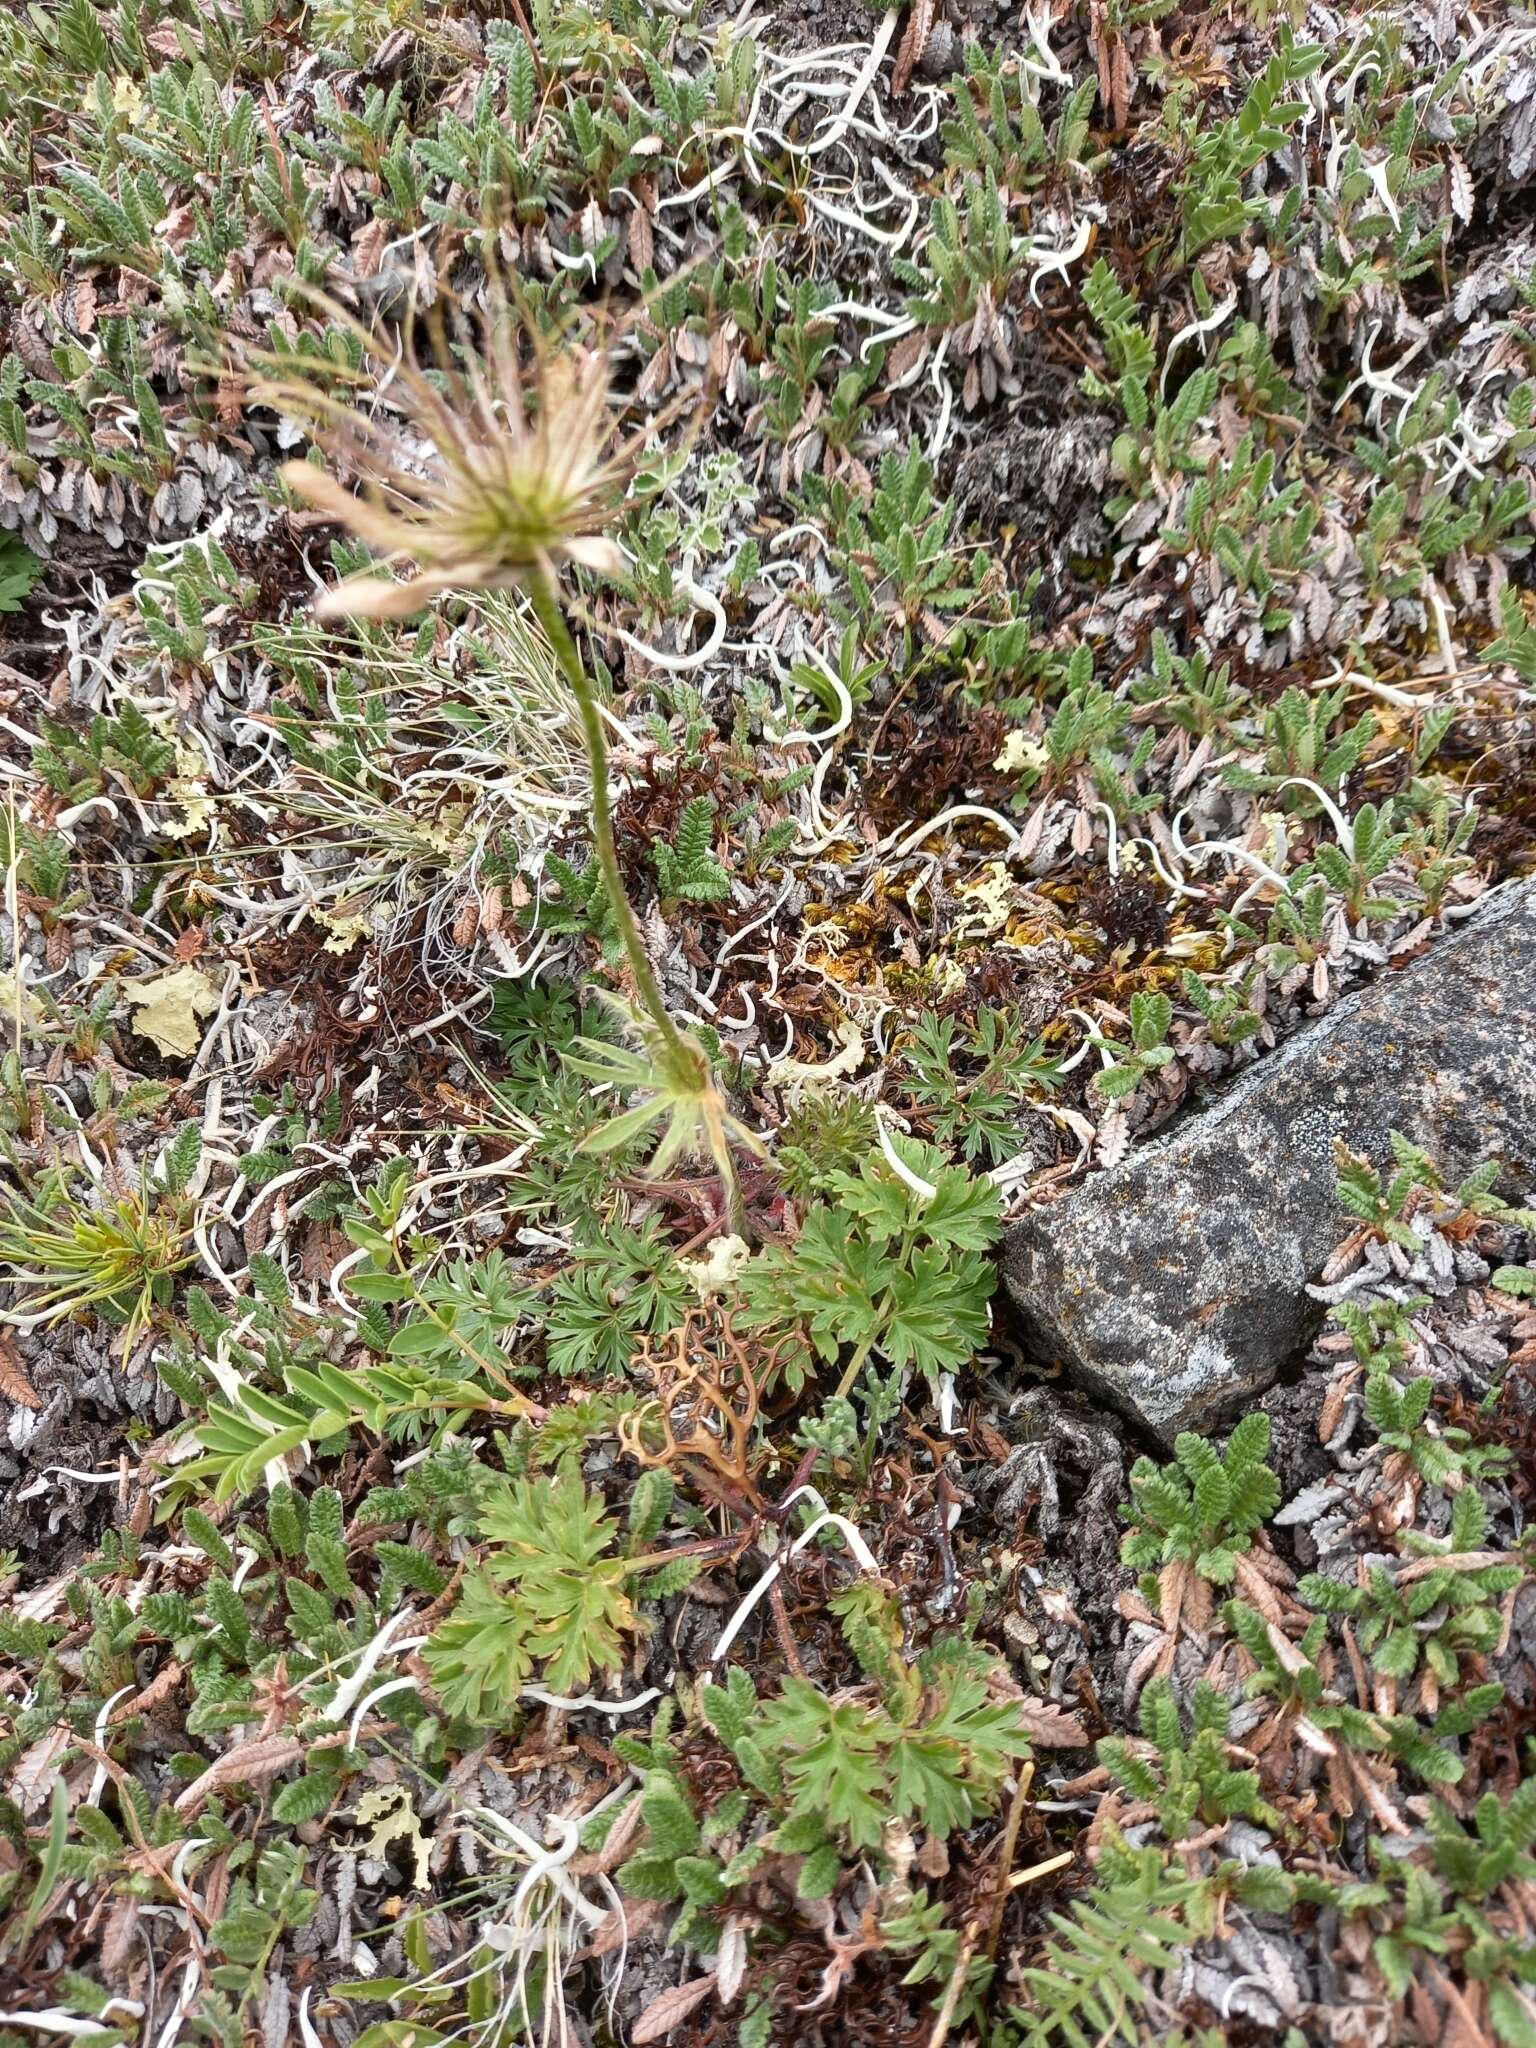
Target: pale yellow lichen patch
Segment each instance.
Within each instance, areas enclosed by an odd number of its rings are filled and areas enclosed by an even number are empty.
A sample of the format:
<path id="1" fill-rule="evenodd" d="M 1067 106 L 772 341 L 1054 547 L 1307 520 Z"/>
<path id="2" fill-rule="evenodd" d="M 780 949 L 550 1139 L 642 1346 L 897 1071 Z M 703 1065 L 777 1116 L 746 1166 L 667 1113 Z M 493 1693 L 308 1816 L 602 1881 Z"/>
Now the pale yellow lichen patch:
<path id="1" fill-rule="evenodd" d="M 207 829 L 213 817 L 213 804 L 206 788 L 207 764 L 199 751 L 172 733 L 176 759 L 176 773 L 163 792 L 163 802 L 173 807 L 172 815 L 157 818 L 157 828 L 163 836 L 173 839 L 190 837 Z"/>
<path id="2" fill-rule="evenodd" d="M 970 905 L 955 925 L 954 936 L 956 944 L 962 944 L 968 939 L 995 934 L 1005 928 L 1020 893 L 1002 860 L 986 862 L 976 877 L 956 885 L 956 894 Z"/>
<path id="3" fill-rule="evenodd" d="M 1008 734 L 998 755 L 991 765 L 1000 774 L 1042 773 L 1050 765 L 1050 756 L 1045 746 L 1019 728 Z"/>
<path id="4" fill-rule="evenodd" d="M 375 919 L 371 913 L 336 913 L 313 907 L 309 915 L 328 932 L 328 936 L 323 943 L 325 953 L 343 955 L 359 943 L 371 941 L 376 935 Z"/>
<path id="5" fill-rule="evenodd" d="M 730 1292 L 751 1256 L 750 1248 L 744 1239 L 730 1232 L 713 1239 L 702 1257 L 678 1259 L 678 1265 L 702 1299 Z"/>
<path id="6" fill-rule="evenodd" d="M 200 1021 L 218 1006 L 218 989 L 194 964 L 186 963 L 171 971 L 124 987 L 125 1000 L 136 1013 L 131 1027 L 169 1057 L 187 1057 L 197 1051 L 201 1036 Z"/>
<path id="7" fill-rule="evenodd" d="M 810 1082 L 821 1083 L 850 1076 L 858 1071 L 866 1057 L 867 1051 L 862 1032 L 851 1018 L 841 1017 L 835 1026 L 833 1035 L 842 1050 L 821 1064 L 786 1058 L 773 1062 L 765 1078 L 768 1085 L 776 1087 L 795 1087 Z"/>

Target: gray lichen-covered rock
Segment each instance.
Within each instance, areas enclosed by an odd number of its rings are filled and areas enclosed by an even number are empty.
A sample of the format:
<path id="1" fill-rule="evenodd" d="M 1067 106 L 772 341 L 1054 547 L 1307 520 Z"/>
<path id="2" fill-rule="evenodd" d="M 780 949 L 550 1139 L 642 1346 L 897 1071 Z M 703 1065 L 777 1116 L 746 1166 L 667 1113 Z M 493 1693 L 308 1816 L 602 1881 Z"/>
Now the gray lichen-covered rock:
<path id="1" fill-rule="evenodd" d="M 1335 1139 L 1377 1162 L 1387 1158 L 1394 1127 L 1430 1153 L 1451 1180 L 1490 1156 L 1503 1159 L 1516 1189 L 1536 1186 L 1536 882 L 1497 891 L 1467 923 L 1416 961 L 1344 1000 L 1175 1129 L 1016 1228 L 1007 1244 L 1005 1276 L 1038 1344 L 1084 1384 L 1164 1437 L 1231 1413 L 1301 1350 L 1319 1313 L 1304 1290 L 1348 1225 L 1335 1196 Z"/>

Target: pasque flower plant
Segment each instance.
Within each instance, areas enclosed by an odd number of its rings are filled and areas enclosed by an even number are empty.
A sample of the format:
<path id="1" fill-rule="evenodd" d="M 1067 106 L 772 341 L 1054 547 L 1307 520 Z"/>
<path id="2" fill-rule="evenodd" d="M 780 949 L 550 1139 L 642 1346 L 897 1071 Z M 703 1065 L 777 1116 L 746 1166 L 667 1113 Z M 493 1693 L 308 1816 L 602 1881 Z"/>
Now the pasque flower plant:
<path id="1" fill-rule="evenodd" d="M 316 601 L 320 615 L 384 619 L 408 616 L 438 593 L 522 589 L 575 699 L 591 773 L 594 852 L 638 999 L 620 1012 L 642 1043 L 638 1055 L 590 1045 L 586 1070 L 601 1079 L 643 1087 L 648 1096 L 587 1141 L 602 1148 L 664 1123 L 657 1164 L 691 1153 L 710 1155 L 725 1184 L 734 1228 L 745 1221 L 731 1144 L 759 1142 L 728 1112 L 704 1046 L 676 1025 L 667 1008 L 624 885 L 614 834 L 606 742 L 597 692 L 567 624 L 559 580 L 570 565 L 617 576 L 625 561 L 611 534 L 645 429 L 622 439 L 617 435 L 606 356 L 575 344 L 556 350 L 526 331 L 498 290 L 475 338 L 433 325 L 431 374 L 408 347 L 402 361 L 341 308 L 324 300 L 326 315 L 349 331 L 364 350 L 355 398 L 339 398 L 287 359 L 268 359 L 249 383 L 250 399 L 305 421 L 338 475 L 312 461 L 288 461 L 280 473 L 290 492 L 363 539 L 391 569 L 414 563 L 417 573 L 403 581 L 369 569 L 348 576 Z M 524 373 L 524 348 L 532 350 L 533 370 Z"/>
<path id="2" fill-rule="evenodd" d="M 453 590 L 553 587 L 566 563 L 614 575 L 624 560 L 608 531 L 628 477 L 635 441 L 614 445 L 606 364 L 601 354 L 574 347 L 543 356 L 532 381 L 524 377 L 519 326 L 503 306 L 486 321 L 481 346 L 450 346 L 439 327 L 435 351 L 439 382 L 410 360 L 375 385 L 369 411 L 288 376 L 257 382 L 252 396 L 298 413 L 316 427 L 321 447 L 357 481 L 354 489 L 311 461 L 290 461 L 280 471 L 288 489 L 365 540 L 391 566 L 416 563 L 418 573 L 404 583 L 365 569 L 321 595 L 315 608 L 323 616 L 403 617 L 417 611 L 432 594 Z M 364 329 L 352 327 L 366 347 L 365 363 L 377 360 L 377 346 Z M 400 418 L 397 426 L 382 412 L 385 405 Z"/>

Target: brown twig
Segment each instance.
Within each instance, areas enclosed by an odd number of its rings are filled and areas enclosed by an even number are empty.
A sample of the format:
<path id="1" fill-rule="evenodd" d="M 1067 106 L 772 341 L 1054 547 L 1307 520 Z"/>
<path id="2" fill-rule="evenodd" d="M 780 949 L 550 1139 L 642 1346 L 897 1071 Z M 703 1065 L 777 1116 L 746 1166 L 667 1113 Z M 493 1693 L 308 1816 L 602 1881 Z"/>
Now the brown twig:
<path id="1" fill-rule="evenodd" d="M 1014 1860 L 1027 1797 L 1033 1780 L 1034 1767 L 1032 1762 L 1026 1762 L 1020 1770 L 1018 1780 L 1005 1825 L 995 1883 L 992 1909 L 985 1947 L 985 1954 L 989 1962 L 995 1958 L 1008 1897 L 1007 1882 Z"/>
<path id="2" fill-rule="evenodd" d="M 793 1675 L 804 1678 L 806 1674 L 792 1630 L 781 1582 L 775 1579 L 770 1589 L 769 1602 L 777 1638 L 786 1661 Z"/>

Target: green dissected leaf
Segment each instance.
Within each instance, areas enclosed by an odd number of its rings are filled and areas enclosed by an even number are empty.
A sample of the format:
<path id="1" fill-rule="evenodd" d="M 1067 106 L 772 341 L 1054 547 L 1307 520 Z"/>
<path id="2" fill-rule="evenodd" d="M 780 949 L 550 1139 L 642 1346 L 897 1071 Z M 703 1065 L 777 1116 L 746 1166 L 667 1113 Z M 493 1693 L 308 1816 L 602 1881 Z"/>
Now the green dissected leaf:
<path id="1" fill-rule="evenodd" d="M 701 1704 L 707 1719 L 726 1746 L 734 1750 L 738 1741 L 747 1733 L 758 1706 L 757 1692 L 749 1675 L 738 1667 L 733 1667 L 726 1673 L 724 1684 L 708 1683 L 701 1689 Z"/>
<path id="2" fill-rule="evenodd" d="M 435 1631 L 423 1654 L 447 1712 L 477 1723 L 497 1719 L 514 1700 L 534 1670 L 527 1629 L 513 1603 L 479 1571 L 465 1577 L 452 1613 Z"/>
<path id="3" fill-rule="evenodd" d="M 1232 1508 L 1231 1489 L 1224 1471 L 1216 1466 L 1201 1473 L 1195 1484 L 1194 1495 L 1194 1509 L 1201 1526 L 1216 1525 L 1223 1521 Z"/>
<path id="4" fill-rule="evenodd" d="M 989 1327 L 987 1303 L 995 1285 L 995 1268 L 975 1255 L 953 1254 L 935 1246 L 912 1253 L 908 1268 L 893 1275 L 886 1301 L 880 1347 L 894 1366 L 914 1365 L 931 1379 L 965 1364 L 986 1340 Z"/>
<path id="5" fill-rule="evenodd" d="M 892 1798 L 896 1810 L 919 1821 L 929 1832 L 941 1838 L 970 1825 L 992 1809 L 1001 1786 L 1016 1759 L 1028 1753 L 1029 1743 L 1016 1705 L 992 1699 L 980 1666 L 941 1662 L 924 1667 L 940 1697 L 939 1709 L 918 1726 L 898 1732 L 890 1751 Z"/>
<path id="6" fill-rule="evenodd" d="M 721 1866 L 715 1859 L 705 1856 L 684 1855 L 677 1858 L 674 1868 L 683 1893 L 691 1906 L 708 1908 L 724 1903 L 729 1895 L 722 1879 Z"/>
<path id="7" fill-rule="evenodd" d="M 1142 1078 L 1142 1071 L 1138 1065 L 1122 1064 L 1102 1068 L 1093 1076 L 1093 1084 L 1110 1102 L 1121 1099 L 1131 1094 Z"/>
<path id="8" fill-rule="evenodd" d="M 811 1852 L 803 1861 L 796 1886 L 797 1897 L 812 1900 L 830 1897 L 837 1887 L 843 1875 L 842 1860 L 834 1846 L 829 1844 Z"/>
<path id="9" fill-rule="evenodd" d="M 678 826 L 675 847 L 659 841 L 652 846 L 651 855 L 664 896 L 698 902 L 718 901 L 730 893 L 730 878 L 713 853 L 716 807 L 710 798 L 700 795 L 686 805 Z"/>
<path id="10" fill-rule="evenodd" d="M 915 1366 L 930 1376 L 963 1365 L 985 1340 L 988 1328 L 987 1304 L 995 1283 L 995 1269 L 978 1253 L 994 1241 L 999 1228 L 997 1192 L 961 1170 L 947 1167 L 935 1148 L 896 1138 L 891 1143 L 926 1194 L 904 1181 L 880 1156 L 864 1161 L 858 1174 L 833 1173 L 834 1200 L 811 1205 L 795 1245 L 761 1254 L 745 1269 L 741 1285 L 748 1316 L 761 1328 L 799 1319 L 817 1356 L 832 1361 L 847 1347 L 879 1350 L 898 1370 Z"/>
<path id="11" fill-rule="evenodd" d="M 934 1136 L 961 1147 L 969 1161 L 984 1156 L 997 1163 L 1018 1150 L 1022 1107 L 1030 1098 L 1060 1085 L 1060 1065 L 1047 1054 L 1041 1038 L 1027 1043 L 1013 1014 L 991 1008 L 979 1012 L 974 1027 L 966 1029 L 954 1015 L 929 1013 L 917 1021 L 905 1057 L 911 1072 L 906 1084 Z M 964 1178 L 940 1168 L 940 1193 L 929 1205 L 929 1226 L 937 1236 L 945 1234 L 944 1212 Z M 968 1184 L 983 1199 L 992 1192 L 984 1181 Z M 977 1205 L 982 1230 L 990 1224 Z"/>
<path id="12" fill-rule="evenodd" d="M 1497 1978 L 1488 1985 L 1488 2011 L 1496 2036 L 1504 2048 L 1536 2048 L 1536 1997 L 1507 1979 Z"/>
<path id="13" fill-rule="evenodd" d="M 1409 1677 L 1416 1667 L 1419 1655 L 1419 1640 L 1410 1628 L 1388 1630 L 1372 1652 L 1372 1662 L 1375 1668 L 1387 1676 L 1402 1679 Z"/>
<path id="14" fill-rule="evenodd" d="M 1001 1228 L 1001 1206 L 997 1191 L 988 1180 L 974 1178 L 965 1172 L 940 1165 L 932 1177 L 935 1193 L 913 1220 L 934 1243 L 960 1251 L 984 1252 L 996 1244 Z M 924 1158 L 923 1165 L 937 1164 L 930 1158 Z"/>
<path id="15" fill-rule="evenodd" d="M 700 1843 L 699 1823 L 690 1801 L 677 1780 L 667 1773 L 658 1771 L 648 1775 L 642 1806 L 643 1817 L 651 1838 L 651 1851 L 672 1859 L 695 1853 Z"/>
<path id="16" fill-rule="evenodd" d="M 760 1714 L 764 1739 L 783 1750 L 786 1779 L 796 1808 L 819 1815 L 829 1827 L 842 1830 L 855 1847 L 872 1848 L 879 1842 L 889 1809 L 882 1798 L 886 1776 L 881 1755 L 881 1739 L 891 1731 L 887 1719 L 854 1702 L 834 1703 L 803 1678 L 789 1677 L 779 1697 L 764 1704 Z"/>
<path id="17" fill-rule="evenodd" d="M 817 1205 L 810 1210 L 792 1252 L 771 1252 L 760 1257 L 743 1277 L 743 1295 L 756 1320 L 769 1324 L 784 1315 L 804 1317 L 812 1345 L 823 1359 L 836 1358 L 843 1343 L 859 1343 L 878 1334 L 883 1322 L 883 1305 L 900 1270 L 895 1261 L 861 1235 L 850 1236 L 831 1206 Z"/>
<path id="18" fill-rule="evenodd" d="M 1151 1849 L 1116 1858 L 1130 1870 L 1098 1884 L 1067 1913 L 1050 1915 L 1053 1932 L 1041 1964 L 1023 1970 L 1020 1982 L 1029 2004 L 1011 2010 L 1022 2048 L 1045 2048 L 1060 2041 L 1072 2048 L 1111 2048 L 1111 2044 L 1138 2042 L 1142 2037 L 1142 2011 L 1159 1973 L 1176 1967 L 1180 1952 L 1203 1932 L 1204 1884 L 1165 1867 L 1159 1852 Z"/>
<path id="19" fill-rule="evenodd" d="M 1171 1000 L 1164 992 L 1142 992 L 1132 995 L 1130 1006 L 1133 1043 L 1138 1051 L 1150 1050 L 1162 1044 L 1171 1025 L 1173 1012 Z"/>
<path id="20" fill-rule="evenodd" d="M 630 1497 L 627 1520 L 631 1539 L 636 1545 L 643 1546 L 653 1541 L 663 1527 L 676 1495 L 676 1483 L 666 1468 L 656 1467 L 643 1472 L 636 1482 Z"/>
<path id="21" fill-rule="evenodd" d="M 682 1896 L 682 1886 L 673 1856 L 643 1850 L 622 1865 L 621 1880 L 625 1892 L 633 1897 L 655 1899 L 664 1901 Z"/>
<path id="22" fill-rule="evenodd" d="M 597 1673 L 620 1665 L 628 1638 L 641 1628 L 631 1598 L 631 1583 L 641 1569 L 618 1549 L 619 1531 L 605 1516 L 601 1498 L 589 1492 L 577 1475 L 494 1481 L 482 1497 L 478 1526 L 487 1546 L 482 1569 L 468 1578 L 453 1613 L 436 1631 L 424 1654 L 451 1711 L 479 1720 L 503 1710 L 536 1672 L 542 1683 L 559 1692 L 582 1691 Z"/>
<path id="23" fill-rule="evenodd" d="M 43 563 L 12 534 L 0 531 L 0 614 L 17 612 L 42 574 Z"/>
<path id="24" fill-rule="evenodd" d="M 689 1301 L 689 1285 L 652 1223 L 638 1229 L 613 1224 L 589 1243 L 575 1247 L 575 1264 L 557 1279 L 549 1294 L 545 1339 L 551 1366 L 562 1374 L 618 1376 L 631 1364 L 641 1334 L 660 1335 L 677 1326 Z"/>
<path id="25" fill-rule="evenodd" d="M 773 1838 L 773 1847 L 780 1853 L 791 1855 L 807 1855 L 824 1846 L 827 1840 L 827 1827 L 824 1819 L 818 1812 L 809 1811 L 793 1814 L 776 1829 Z"/>
<path id="26" fill-rule="evenodd" d="M 1280 1501 L 1278 1480 L 1263 1460 L 1269 1441 L 1268 1417 L 1256 1410 L 1234 1429 L 1224 1456 L 1207 1440 L 1189 1431 L 1176 1437 L 1174 1462 L 1160 1469 L 1148 1459 L 1138 1459 L 1129 1475 L 1133 1503 L 1121 1511 L 1133 1525 L 1123 1544 L 1123 1560 L 1139 1569 L 1154 1569 L 1178 1559 L 1192 1564 L 1203 1577 L 1220 1586 L 1231 1582 L 1239 1556 Z"/>

